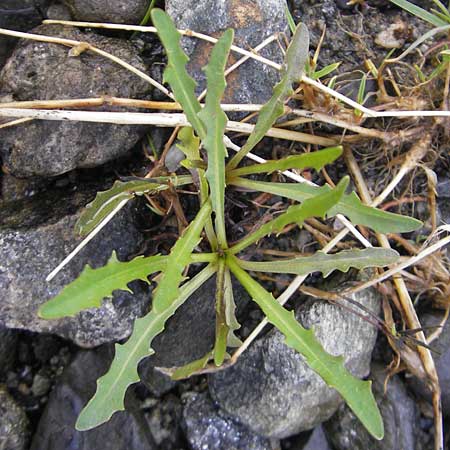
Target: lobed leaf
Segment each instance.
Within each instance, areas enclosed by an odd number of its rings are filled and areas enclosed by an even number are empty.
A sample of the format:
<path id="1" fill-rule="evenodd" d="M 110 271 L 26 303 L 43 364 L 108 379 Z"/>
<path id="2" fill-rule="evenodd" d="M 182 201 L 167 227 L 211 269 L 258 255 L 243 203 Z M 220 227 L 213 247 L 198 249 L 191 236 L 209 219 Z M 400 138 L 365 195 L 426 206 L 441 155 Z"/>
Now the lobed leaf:
<path id="1" fill-rule="evenodd" d="M 280 82 L 274 87 L 272 96 L 266 104 L 260 110 L 256 124 L 246 143 L 236 155 L 231 160 L 228 166 L 230 170 L 235 168 L 246 154 L 252 150 L 262 139 L 278 118 L 284 114 L 284 103 L 293 92 L 292 85 L 295 82 L 300 81 L 304 70 L 305 64 L 309 56 L 309 33 L 307 28 L 304 24 L 300 23 L 297 27 L 286 52 L 283 71 Z"/>
<path id="2" fill-rule="evenodd" d="M 216 277 L 215 304 L 216 317 L 215 338 L 214 351 L 213 349 L 214 359 L 215 366 L 221 366 L 226 355 L 227 342 L 229 331 L 226 318 L 226 308 L 224 294 L 225 270 L 225 262 L 224 258 L 220 258 L 218 262 L 218 267 Z"/>
<path id="3" fill-rule="evenodd" d="M 394 250 L 381 248 L 367 248 L 365 249 L 346 250 L 333 254 L 326 254 L 320 251 L 311 256 L 264 262 L 255 262 L 240 260 L 239 265 L 244 269 L 259 272 L 286 273 L 300 275 L 307 275 L 314 272 L 320 271 L 326 278 L 333 270 L 338 270 L 342 272 L 347 272 L 350 268 L 363 269 L 370 267 L 381 267 L 389 265 L 397 261 L 400 255 Z"/>
<path id="4" fill-rule="evenodd" d="M 190 161 L 196 161 L 200 160 L 200 138 L 196 137 L 193 131 L 192 127 L 183 127 L 178 133 L 177 137 L 180 141 L 180 144 L 177 144 L 177 147 L 185 154 L 186 158 Z"/>
<path id="5" fill-rule="evenodd" d="M 155 193 L 169 188 L 168 184 L 161 184 L 142 179 L 124 182 L 117 180 L 110 189 L 106 191 L 98 192 L 94 200 L 86 206 L 75 225 L 75 232 L 82 236 L 86 236 L 98 226 L 105 218 L 117 208 L 122 201 L 127 201 L 131 199 L 136 195 L 142 195 L 145 193 Z"/>
<path id="6" fill-rule="evenodd" d="M 288 311 L 276 301 L 274 297 L 257 282 L 250 277 L 239 265 L 235 257 L 229 256 L 226 262 L 233 273 L 263 311 L 269 321 L 283 333 L 286 339 L 285 343 L 299 352 L 305 359 L 308 365 L 331 387 L 339 392 L 352 410 L 369 432 L 377 439 L 383 439 L 384 431 L 382 418 L 371 390 L 371 382 L 361 380 L 353 376 L 344 366 L 342 356 L 336 357 L 327 353 L 316 338 L 312 329 L 305 329 L 296 320 L 293 312 Z"/>
<path id="7" fill-rule="evenodd" d="M 356 194 L 354 192 L 343 196 L 341 200 L 326 213 L 329 217 L 340 213 L 346 216 L 355 224 L 367 226 L 377 232 L 386 233 L 396 233 L 413 231 L 421 227 L 422 223 L 417 219 L 388 212 L 372 207 L 363 204 Z M 327 185 L 320 187 L 311 186 L 304 183 L 281 183 L 263 182 L 239 178 L 229 180 L 229 184 L 269 193 L 302 202 L 320 193 L 329 191 L 331 188 Z"/>
<path id="8" fill-rule="evenodd" d="M 235 331 L 239 329 L 240 325 L 237 319 L 236 314 L 236 306 L 233 293 L 233 289 L 230 271 L 229 271 L 228 267 L 225 267 L 224 290 L 225 309 L 226 323 L 228 327 L 227 347 L 238 347 L 243 344 L 240 339 L 235 335 Z"/>
<path id="9" fill-rule="evenodd" d="M 233 170 L 229 174 L 230 177 L 235 177 L 252 174 L 265 173 L 271 173 L 275 171 L 282 171 L 292 169 L 299 169 L 312 168 L 316 170 L 320 170 L 327 164 L 331 163 L 341 156 L 343 150 L 342 146 L 336 146 L 323 149 L 318 151 L 296 155 L 289 156 L 278 160 L 270 160 L 261 164 L 256 164 L 238 168 Z"/>
<path id="10" fill-rule="evenodd" d="M 139 362 L 145 357 L 155 353 L 151 346 L 152 339 L 163 330 L 167 320 L 192 292 L 192 287 L 196 288 L 214 273 L 215 269 L 211 264 L 192 280 L 180 289 L 179 286 L 183 279 L 183 270 L 189 264 L 192 251 L 198 244 L 200 240 L 200 234 L 211 212 L 210 203 L 205 203 L 198 213 L 196 217 L 186 229 L 183 235 L 178 239 L 166 261 L 166 268 L 161 277 L 158 287 L 155 292 L 150 313 L 143 317 L 136 320 L 131 336 L 125 344 L 116 344 L 116 352 L 115 357 L 108 372 L 97 381 L 97 390 L 94 396 L 81 412 L 76 424 L 77 430 L 86 430 L 97 426 L 109 420 L 114 412 L 124 409 L 124 396 L 129 385 L 139 381 L 137 369 Z"/>
<path id="11" fill-rule="evenodd" d="M 39 316 L 44 319 L 55 319 L 75 315 L 85 309 L 100 307 L 103 299 L 112 296 L 113 291 L 118 290 L 130 291 L 127 285 L 134 280 L 140 280 L 148 282 L 147 275 L 165 270 L 167 257 L 158 255 L 147 257 L 139 256 L 128 262 L 120 262 L 114 251 L 111 257 L 106 265 L 100 268 L 94 269 L 87 265 L 77 279 L 63 288 L 57 296 L 43 304 L 38 311 Z"/>
<path id="12" fill-rule="evenodd" d="M 174 25 L 169 15 L 160 9 L 154 8 L 151 13 L 153 23 L 157 29 L 158 35 L 166 51 L 168 62 L 164 74 L 164 82 L 169 82 L 176 100 L 182 107 L 187 118 L 199 137 L 203 140 L 205 136 L 205 130 L 203 125 L 197 114 L 201 110 L 201 106 L 195 94 L 196 83 L 186 70 L 186 65 L 189 59 L 180 46 L 180 42 L 181 36 Z"/>
<path id="13" fill-rule="evenodd" d="M 280 215 L 275 219 L 263 225 L 257 230 L 230 248 L 229 252 L 235 254 L 241 251 L 253 243 L 266 236 L 282 231 L 284 227 L 293 223 L 297 223 L 300 227 L 306 219 L 312 217 L 325 217 L 328 211 L 338 203 L 342 197 L 349 182 L 349 177 L 344 177 L 334 189 L 320 193 L 313 197 L 306 199 L 302 204 L 289 207 L 286 212 Z"/>
<path id="14" fill-rule="evenodd" d="M 206 177 L 209 183 L 211 203 L 215 216 L 216 231 L 219 243 L 224 249 L 227 245 L 226 240 L 224 210 L 225 188 L 225 159 L 227 152 L 223 140 L 226 125 L 228 118 L 221 108 L 221 100 L 225 91 L 226 83 L 224 73 L 230 49 L 234 36 L 234 30 L 228 29 L 213 47 L 208 65 L 204 68 L 207 78 L 207 93 L 204 108 L 198 114 L 206 130 L 206 134 L 203 144 L 208 154 L 208 167 L 206 173 Z"/>

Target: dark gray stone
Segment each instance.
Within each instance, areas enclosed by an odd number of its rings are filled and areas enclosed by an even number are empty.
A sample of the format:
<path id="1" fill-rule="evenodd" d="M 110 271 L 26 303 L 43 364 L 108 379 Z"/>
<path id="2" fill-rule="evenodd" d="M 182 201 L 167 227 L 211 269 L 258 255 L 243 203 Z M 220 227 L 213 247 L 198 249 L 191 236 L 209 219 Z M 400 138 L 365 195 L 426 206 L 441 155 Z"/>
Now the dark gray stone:
<path id="1" fill-rule="evenodd" d="M 332 450 L 325 435 L 323 428 L 320 424 L 314 430 L 306 444 L 301 450 Z"/>
<path id="2" fill-rule="evenodd" d="M 324 425 L 325 431 L 329 440 L 337 450 L 403 450 L 415 449 L 418 430 L 419 412 L 414 401 L 408 394 L 401 380 L 395 376 L 389 380 L 386 394 L 384 394 L 384 382 L 386 374 L 383 366 L 374 365 L 370 374 L 373 381 L 373 391 L 383 418 L 385 430 L 385 437 L 379 441 L 375 439 L 368 433 L 360 422 L 346 405 L 342 406 L 334 417 Z"/>
<path id="3" fill-rule="evenodd" d="M 183 424 L 190 447 L 193 450 L 215 449 L 216 450 L 271 450 L 279 447 L 276 443 L 253 433 L 240 424 L 236 423 L 232 419 L 217 408 L 206 394 L 190 393 L 186 395 L 186 404 L 183 414 Z"/>
<path id="4" fill-rule="evenodd" d="M 284 344 L 284 336 L 277 330 L 273 330 L 254 344 L 238 361 L 235 366 L 210 376 L 209 385 L 212 396 L 226 412 L 257 433 L 269 437 L 284 438 L 312 428 L 331 417 L 343 400 L 338 393 L 327 385 L 304 361 L 303 356 Z M 296 318 L 307 328 L 314 327 L 315 333 L 325 350 L 334 355 L 342 355 L 350 372 L 360 378 L 367 376 L 370 369 L 371 354 L 375 343 L 377 332 L 375 328 L 366 321 L 336 305 L 318 300 L 302 302 L 296 310 Z M 367 290 L 354 296 L 354 300 L 375 313 L 379 311 L 379 298 L 375 290 Z"/>
<path id="5" fill-rule="evenodd" d="M 143 413 L 139 410 L 138 405 L 132 394 L 127 395 L 127 410 L 115 413 L 110 421 L 94 429 L 83 432 L 76 431 L 74 426 L 81 409 L 95 392 L 97 378 L 106 372 L 112 359 L 113 351 L 112 347 L 104 347 L 97 351 L 80 352 L 64 372 L 62 378 L 52 392 L 33 439 L 31 450 L 92 450 L 96 449 L 109 450 L 151 450 L 156 449 L 148 429 Z"/>
<path id="6" fill-rule="evenodd" d="M 42 21 L 43 15 L 42 13 L 48 1 L 43 0 L 39 6 L 35 0 L 3 0 L 0 4 L 0 28 L 4 28 L 16 31 L 28 31 L 36 26 Z M 3 66 L 7 58 L 12 52 L 17 40 L 16 38 L 8 36 L 0 36 L 0 68 Z"/>
<path id="7" fill-rule="evenodd" d="M 441 391 L 442 411 L 445 416 L 450 416 L 450 325 L 447 320 L 438 339 L 437 339 L 430 344 L 435 351 L 433 355 L 439 380 Z M 420 380 L 414 377 L 408 378 L 408 384 L 417 395 L 425 399 L 431 403 L 431 393 L 428 387 Z M 421 324 L 424 328 L 438 326 L 443 318 L 439 313 L 427 313 L 420 317 Z"/>
<path id="8" fill-rule="evenodd" d="M 15 330 L 11 330 L 0 326 L 0 378 L 4 378 L 15 362 L 18 339 L 18 332 Z"/>
<path id="9" fill-rule="evenodd" d="M 177 311 L 167 322 L 164 332 L 157 336 L 152 344 L 155 354 L 143 361 L 140 367 L 141 379 L 155 395 L 160 396 L 172 388 L 176 384 L 169 377 L 154 369 L 156 367 L 179 367 L 202 357 L 213 348 L 215 339 L 215 276 L 196 291 Z M 250 299 L 242 287 L 235 283 L 233 292 L 236 304 L 241 308 Z"/>
<path id="10" fill-rule="evenodd" d="M 139 24 L 144 17 L 149 5 L 149 0 L 65 0 L 72 13 L 75 20 L 99 22 L 119 23 L 128 24 Z"/>
<path id="11" fill-rule="evenodd" d="M 28 420 L 25 413 L 9 394 L 4 387 L 0 386 L 0 448 L 7 450 L 26 450 L 28 447 L 29 435 L 28 424 Z"/>
<path id="12" fill-rule="evenodd" d="M 45 281 L 46 276 L 60 263 L 81 240 L 74 232 L 74 225 L 80 213 L 81 208 L 91 199 L 95 191 L 87 190 L 64 194 L 57 191 L 51 192 L 45 196 L 38 196 L 5 206 L 0 211 L 0 299 L 0 324 L 9 328 L 27 329 L 31 331 L 53 333 L 72 340 L 82 347 L 91 347 L 125 338 L 130 334 L 134 319 L 144 313 L 148 309 L 149 297 L 148 290 L 142 282 L 136 282 L 131 285 L 135 294 L 123 291 L 115 292 L 113 299 L 105 300 L 101 308 L 84 311 L 75 317 L 49 321 L 38 319 L 37 312 L 39 306 L 59 293 L 64 286 L 76 278 L 86 264 L 96 267 L 104 265 L 115 249 L 121 261 L 135 255 L 144 239 L 133 223 L 131 207 L 127 207 L 112 220 L 99 235 L 50 282 Z"/>
<path id="13" fill-rule="evenodd" d="M 150 85 L 135 75 L 105 58 L 86 52 L 77 57 L 70 57 L 67 47 L 59 45 L 32 41 L 21 41 L 0 74 L 0 97 L 21 101 L 38 99 L 45 100 L 96 97 L 107 95 L 130 98 L 145 98 L 150 90 Z M 147 129 L 147 127 L 73 122 L 41 121 L 37 120 L 17 127 L 12 127 L 2 130 L 0 149 L 4 165 L 11 174 L 18 177 L 53 176 L 78 168 L 94 167 L 124 155 L 130 150 Z M 123 59 L 135 67 L 144 71 L 146 70 L 136 48 L 129 42 L 90 33 L 84 33 L 72 27 L 43 25 L 33 30 L 34 33 L 51 35 L 90 43 Z M 122 111 L 125 109 L 106 106 L 98 110 Z"/>
<path id="14" fill-rule="evenodd" d="M 283 0 L 166 0 L 166 10 L 180 29 L 189 29 L 218 37 L 226 28 L 233 28 L 235 32 L 235 44 L 245 49 L 255 47 L 265 39 L 274 33 L 288 32 L 285 10 L 286 4 Z M 225 95 L 225 102 L 236 103 L 263 103 L 270 98 L 274 84 L 278 81 L 278 74 L 276 70 L 258 62 L 252 60 L 246 62 L 231 75 L 227 79 L 228 86 Z M 200 68 L 207 63 L 211 45 L 201 40 L 187 38 L 182 41 L 190 58 L 189 69 L 199 83 L 198 92 L 205 88 L 205 75 Z M 261 55 L 280 63 L 283 59 L 277 43 L 273 43 L 261 51 Z M 230 61 L 235 62 L 240 57 L 232 52 Z"/>

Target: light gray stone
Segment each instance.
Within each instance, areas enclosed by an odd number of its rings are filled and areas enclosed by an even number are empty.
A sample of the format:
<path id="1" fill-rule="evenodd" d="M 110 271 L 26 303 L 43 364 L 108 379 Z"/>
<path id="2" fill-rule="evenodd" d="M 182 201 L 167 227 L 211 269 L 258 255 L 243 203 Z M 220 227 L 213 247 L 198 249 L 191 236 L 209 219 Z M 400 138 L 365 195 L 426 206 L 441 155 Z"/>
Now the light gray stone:
<path id="1" fill-rule="evenodd" d="M 304 361 L 302 356 L 284 343 L 284 336 L 277 330 L 273 330 L 258 341 L 230 368 L 210 376 L 209 385 L 213 399 L 217 401 L 221 408 L 257 433 L 269 437 L 284 438 L 312 428 L 331 417 L 343 400 L 336 391 L 328 386 Z M 296 311 L 296 318 L 307 328 L 314 327 L 315 334 L 326 350 L 333 355 L 342 355 L 345 361 L 345 365 L 353 375 L 361 378 L 369 375 L 371 355 L 375 343 L 377 332 L 373 326 L 356 315 L 328 302 L 317 300 L 301 302 Z M 375 290 L 367 290 L 354 296 L 355 300 L 376 314 L 379 309 L 379 298 Z"/>
<path id="2" fill-rule="evenodd" d="M 228 28 L 233 28 L 235 32 L 235 44 L 247 49 L 255 47 L 265 39 L 274 33 L 288 33 L 288 28 L 285 12 L 286 4 L 284 0 L 166 0 L 166 9 L 179 29 L 189 29 L 217 37 Z M 261 63 L 251 60 L 246 62 L 227 78 L 228 86 L 225 95 L 225 101 L 232 103 L 263 103 L 270 98 L 274 84 L 278 81 L 278 74 L 276 70 Z M 211 45 L 201 40 L 185 38 L 182 42 L 191 60 L 188 67 L 191 72 L 199 83 L 198 92 L 202 91 L 205 86 L 205 74 L 201 69 L 207 62 Z M 282 62 L 282 56 L 277 44 L 273 43 L 261 51 L 261 55 L 278 62 Z M 234 62 L 239 59 L 239 55 L 233 52 L 229 61 Z"/>
<path id="3" fill-rule="evenodd" d="M 28 420 L 25 413 L 9 394 L 4 387 L 0 386 L 0 449 L 11 450 L 26 450 L 27 448 L 29 437 Z"/>
<path id="4" fill-rule="evenodd" d="M 253 433 L 240 424 L 233 422 L 233 420 L 217 408 L 206 394 L 198 394 L 190 393 L 186 398 L 186 405 L 183 412 L 183 424 L 190 447 L 193 450 L 215 449 L 216 450 L 273 450 L 279 447 L 276 443 Z"/>
<path id="5" fill-rule="evenodd" d="M 52 320 L 43 320 L 38 317 L 37 312 L 39 306 L 59 293 L 63 287 L 77 277 L 86 264 L 96 267 L 104 265 L 115 249 L 120 260 L 126 260 L 138 251 L 143 241 L 143 237 L 135 227 L 131 216 L 132 208 L 127 208 L 110 222 L 99 235 L 50 282 L 45 281 L 47 276 L 73 249 L 82 239 L 74 234 L 74 226 L 82 207 L 91 199 L 95 192 L 91 190 L 65 193 L 56 191 L 3 206 L 0 213 L 0 326 L 57 334 L 74 342 L 83 347 L 91 347 L 125 338 L 130 334 L 134 319 L 146 312 L 150 298 L 147 287 L 140 281 L 132 284 L 135 294 L 123 291 L 116 291 L 112 299 L 105 300 L 101 308 L 84 311 L 75 317 Z"/>

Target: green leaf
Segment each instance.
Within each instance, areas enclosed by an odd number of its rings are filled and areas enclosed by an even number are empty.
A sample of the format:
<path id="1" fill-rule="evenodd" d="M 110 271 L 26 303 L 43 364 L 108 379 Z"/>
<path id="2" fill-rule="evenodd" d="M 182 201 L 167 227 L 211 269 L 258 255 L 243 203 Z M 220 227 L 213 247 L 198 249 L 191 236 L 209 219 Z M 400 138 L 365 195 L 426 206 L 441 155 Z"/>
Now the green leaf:
<path id="1" fill-rule="evenodd" d="M 296 29 L 296 25 L 292 15 L 287 4 L 285 6 L 285 12 L 288 23 L 291 33 L 293 33 L 294 34 Z"/>
<path id="2" fill-rule="evenodd" d="M 226 321 L 228 328 L 227 347 L 239 347 L 242 343 L 240 339 L 235 335 L 235 331 L 239 329 L 240 325 L 237 320 L 236 315 L 236 306 L 233 293 L 233 289 L 230 271 L 227 266 L 225 269 L 224 288 L 225 311 Z"/>
<path id="3" fill-rule="evenodd" d="M 307 27 L 301 22 L 297 27 L 286 53 L 284 64 L 285 65 L 280 82 L 274 87 L 272 97 L 260 110 L 257 122 L 253 131 L 245 144 L 241 149 L 231 160 L 228 165 L 228 169 L 231 170 L 235 168 L 246 154 L 247 154 L 259 143 L 278 118 L 284 114 L 284 102 L 293 94 L 292 83 L 300 81 L 304 70 L 305 64 L 309 56 L 309 33 Z"/>
<path id="4" fill-rule="evenodd" d="M 115 357 L 108 372 L 97 381 L 97 392 L 82 411 L 75 426 L 79 430 L 86 430 L 97 426 L 109 420 L 114 412 L 124 409 L 124 396 L 129 385 L 139 381 L 137 366 L 143 358 L 154 353 L 151 344 L 154 337 L 163 331 L 165 323 L 174 313 L 177 308 L 185 301 L 187 292 L 192 293 L 189 287 L 195 286 L 196 289 L 200 284 L 192 284 L 200 274 L 189 283 L 185 289 L 178 287 L 183 279 L 183 271 L 190 261 L 192 251 L 198 244 L 200 240 L 200 234 L 211 212 L 210 202 L 205 204 L 198 213 L 196 217 L 186 229 L 184 233 L 177 241 L 167 259 L 166 268 L 161 277 L 158 287 L 155 292 L 150 313 L 143 317 L 136 320 L 132 334 L 125 344 L 117 344 Z M 207 278 L 215 271 L 214 267 L 208 266 L 202 273 L 210 267 Z M 200 280 L 205 281 L 203 276 Z"/>
<path id="5" fill-rule="evenodd" d="M 412 14 L 419 18 L 424 20 L 435 26 L 439 27 L 447 25 L 448 21 L 447 22 L 434 15 L 430 13 L 424 9 L 406 0 L 389 0 L 393 3 Z"/>
<path id="6" fill-rule="evenodd" d="M 226 317 L 226 308 L 224 296 L 225 266 L 225 262 L 224 258 L 220 258 L 218 262 L 218 268 L 216 278 L 215 303 L 216 315 L 216 328 L 215 333 L 214 356 L 214 362 L 216 366 L 222 365 L 226 354 L 227 340 L 229 332 Z"/>
<path id="7" fill-rule="evenodd" d="M 329 74 L 335 70 L 340 66 L 341 62 L 336 62 L 338 63 L 333 63 L 328 65 L 321 69 L 313 73 L 311 76 L 314 80 L 317 80 Z"/>
<path id="8" fill-rule="evenodd" d="M 320 251 L 311 256 L 264 262 L 255 262 L 240 260 L 239 265 L 244 269 L 258 272 L 287 273 L 299 275 L 307 275 L 314 272 L 320 271 L 325 277 L 335 270 L 346 272 L 351 268 L 363 269 L 369 267 L 381 267 L 389 265 L 397 261 L 400 255 L 395 251 L 390 249 L 376 248 L 368 248 L 364 249 L 346 250 L 333 254 L 326 254 Z"/>
<path id="9" fill-rule="evenodd" d="M 112 296 L 113 291 L 118 290 L 123 290 L 131 292 L 127 285 L 134 280 L 140 280 L 148 282 L 147 276 L 152 273 L 159 272 L 165 269 L 167 256 L 153 256 L 147 257 L 139 256 L 128 262 L 121 262 L 117 259 L 115 251 L 106 265 L 98 269 L 94 269 L 87 265 L 77 279 L 63 288 L 63 290 L 54 298 L 48 301 L 41 306 L 38 312 L 39 316 L 45 319 L 55 319 L 75 315 L 81 311 L 87 309 L 100 307 L 103 299 Z"/>
<path id="10" fill-rule="evenodd" d="M 343 196 L 339 203 L 330 210 L 327 215 L 330 217 L 340 213 L 346 216 L 355 224 L 367 226 L 377 232 L 386 233 L 397 233 L 414 231 L 422 226 L 422 223 L 416 219 L 384 211 L 363 204 L 356 194 L 354 192 Z M 302 202 L 320 193 L 329 191 L 331 188 L 327 185 L 320 187 L 311 186 L 304 183 L 276 183 L 255 181 L 241 178 L 238 178 L 229 180 L 229 184 L 269 193 Z"/>
<path id="11" fill-rule="evenodd" d="M 166 51 L 168 62 L 164 74 L 164 82 L 169 82 L 176 100 L 182 107 L 187 118 L 199 137 L 203 140 L 205 136 L 205 130 L 203 125 L 197 114 L 201 110 L 201 106 L 195 94 L 196 83 L 186 70 L 186 65 L 189 59 L 180 46 L 180 42 L 181 36 L 174 25 L 170 17 L 162 9 L 154 8 L 151 13 L 152 21 L 157 29 L 158 35 Z"/>
<path id="12" fill-rule="evenodd" d="M 223 248 L 227 247 L 226 239 L 224 209 L 225 189 L 225 158 L 227 154 L 223 140 L 226 125 L 228 120 L 220 105 L 226 86 L 224 72 L 235 31 L 228 29 L 213 47 L 208 65 L 204 68 L 207 78 L 207 92 L 204 109 L 198 114 L 206 129 L 206 136 L 202 143 L 207 150 L 208 160 L 208 167 L 206 173 L 206 177 L 209 183 L 211 204 L 215 215 L 216 232 L 219 244 Z"/>
<path id="13" fill-rule="evenodd" d="M 318 151 L 296 155 L 289 156 L 285 158 L 277 160 L 270 160 L 265 163 L 260 164 L 256 164 L 238 168 L 233 170 L 229 174 L 230 177 L 235 177 L 252 174 L 265 173 L 271 173 L 275 171 L 282 171 L 292 169 L 314 168 L 316 170 L 321 170 L 325 165 L 334 161 L 341 156 L 343 150 L 342 146 L 336 146 L 323 149 Z"/>
<path id="14" fill-rule="evenodd" d="M 145 193 L 155 193 L 169 188 L 167 184 L 161 184 L 145 180 L 134 180 L 125 182 L 120 181 L 116 181 L 111 188 L 106 191 L 98 192 L 94 200 L 87 205 L 80 217 L 75 224 L 75 232 L 82 236 L 85 236 L 95 229 L 104 219 L 118 207 L 121 202 L 130 200 L 136 195 L 142 195 Z"/>
<path id="15" fill-rule="evenodd" d="M 164 369 L 163 373 L 169 374 L 173 380 L 182 380 L 188 378 L 199 371 L 205 368 L 208 363 L 213 357 L 213 352 L 211 351 L 204 356 L 181 367 L 174 369 L 175 370 L 169 369 Z"/>
<path id="16" fill-rule="evenodd" d="M 353 376 L 344 366 L 342 356 L 336 357 L 327 353 L 316 338 L 312 329 L 305 329 L 296 320 L 293 312 L 289 312 L 275 300 L 273 296 L 247 274 L 244 270 L 240 268 L 235 257 L 229 256 L 226 262 L 233 273 L 263 311 L 269 321 L 279 329 L 286 339 L 285 343 L 299 352 L 305 359 L 308 365 L 331 387 L 339 392 L 352 410 L 369 432 L 377 439 L 382 439 L 384 434 L 383 422 L 374 397 L 371 391 L 371 382 L 361 380 Z"/>
<path id="17" fill-rule="evenodd" d="M 183 127 L 178 133 L 177 137 L 180 141 L 180 144 L 177 144 L 177 147 L 185 154 L 186 158 L 190 161 L 197 161 L 201 159 L 199 150 L 200 146 L 200 138 L 196 137 L 193 131 L 192 127 Z"/>
<path id="18" fill-rule="evenodd" d="M 257 230 L 233 246 L 229 251 L 232 255 L 238 253 L 253 243 L 268 235 L 282 231 L 284 227 L 292 223 L 296 223 L 301 227 L 305 219 L 312 217 L 324 217 L 329 210 L 341 200 L 349 181 L 349 177 L 344 177 L 335 188 L 318 194 L 305 200 L 302 204 L 289 207 L 286 212 L 280 215 L 275 219 L 263 225 Z"/>

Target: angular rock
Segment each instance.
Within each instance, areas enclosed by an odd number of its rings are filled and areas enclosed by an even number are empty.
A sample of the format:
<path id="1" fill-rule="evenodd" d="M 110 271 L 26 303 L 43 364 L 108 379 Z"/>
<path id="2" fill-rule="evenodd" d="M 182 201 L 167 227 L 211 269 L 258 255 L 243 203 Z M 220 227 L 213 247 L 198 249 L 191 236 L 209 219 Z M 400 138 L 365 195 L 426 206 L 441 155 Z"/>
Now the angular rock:
<path id="1" fill-rule="evenodd" d="M 245 49 L 254 48 L 273 33 L 288 33 L 288 27 L 285 12 L 286 4 L 283 0 L 166 0 L 166 9 L 179 29 L 189 29 L 217 37 L 228 28 L 233 28 L 235 32 L 235 44 Z M 225 102 L 234 103 L 263 103 L 270 98 L 274 84 L 278 81 L 278 74 L 276 70 L 253 60 L 249 60 L 227 77 L 228 85 L 225 96 Z M 186 51 L 191 59 L 188 67 L 191 73 L 199 83 L 197 89 L 199 94 L 205 87 L 205 74 L 200 68 L 207 63 L 211 45 L 202 40 L 187 38 L 182 41 Z M 261 51 L 261 55 L 279 63 L 283 60 L 277 43 L 272 43 Z M 240 59 L 239 55 L 232 52 L 229 60 L 231 64 Z"/>
<path id="2" fill-rule="evenodd" d="M 75 20 L 101 22 L 131 24 L 139 24 L 144 17 L 149 5 L 148 0 L 67 0 L 66 3 L 70 9 Z"/>
<path id="3" fill-rule="evenodd" d="M 139 281 L 132 285 L 135 294 L 123 291 L 116 292 L 111 300 L 106 300 L 101 308 L 84 311 L 75 317 L 49 321 L 38 319 L 37 312 L 39 306 L 59 293 L 62 288 L 77 277 L 86 264 L 96 267 L 104 265 L 110 257 L 113 250 L 117 251 L 118 258 L 123 261 L 133 256 L 140 248 L 144 238 L 133 224 L 131 207 L 127 208 L 113 219 L 97 237 L 50 282 L 45 281 L 46 276 L 66 257 L 81 240 L 74 232 L 74 226 L 82 207 L 92 199 L 96 189 L 87 188 L 71 193 L 64 193 L 58 190 L 3 206 L 0 212 L 0 299 L 0 326 L 57 334 L 83 347 L 91 347 L 125 338 L 131 333 L 133 320 L 147 311 L 149 300 L 148 288 Z"/>
<path id="4" fill-rule="evenodd" d="M 258 434 L 269 437 L 284 438 L 312 428 L 331 417 L 343 400 L 334 389 L 328 387 L 322 379 L 306 365 L 302 356 L 284 343 L 284 336 L 277 330 L 272 330 L 263 338 L 259 340 L 243 355 L 234 366 L 210 376 L 209 385 L 213 399 L 217 401 L 222 409 Z M 329 354 L 343 356 L 347 367 L 353 375 L 362 378 L 369 374 L 371 355 L 378 331 L 366 321 L 336 305 L 330 304 L 324 301 L 303 301 L 296 310 L 296 318 L 307 328 L 314 327 L 315 335 Z M 352 298 L 376 314 L 379 309 L 379 298 L 375 290 L 368 290 L 357 294 Z"/>
<path id="5" fill-rule="evenodd" d="M 385 435 L 383 439 L 379 441 L 370 436 L 360 422 L 345 404 L 338 411 L 324 426 L 325 432 L 329 440 L 337 450 L 382 450 L 415 449 L 418 431 L 419 412 L 413 399 L 408 393 L 401 380 L 397 377 L 390 378 L 386 394 L 384 394 L 384 381 L 386 374 L 383 366 L 374 365 L 371 372 L 371 378 L 373 382 L 373 390 L 384 421 Z"/>
<path id="6" fill-rule="evenodd" d="M 28 421 L 25 413 L 4 388 L 0 386 L 0 448 L 7 450 L 27 450 L 29 438 Z"/>
<path id="7" fill-rule="evenodd" d="M 431 347 L 436 351 L 432 353 L 438 375 L 441 392 L 442 411 L 445 416 L 450 417 L 450 325 L 447 320 L 440 335 L 436 340 L 431 343 Z M 431 393 L 428 387 L 420 380 L 415 377 L 408 378 L 408 384 L 417 395 L 425 399 L 431 403 Z M 425 328 L 438 326 L 442 319 L 442 315 L 435 313 L 427 313 L 420 317 L 421 325 Z"/>
<path id="8" fill-rule="evenodd" d="M 324 431 L 321 425 L 315 428 L 311 435 L 306 444 L 301 450 L 332 450 L 325 435 Z"/>
<path id="9" fill-rule="evenodd" d="M 187 398 L 185 407 L 183 413 L 183 424 L 190 447 L 193 450 L 213 449 L 218 450 L 271 450 L 278 447 L 268 439 L 264 438 L 253 433 L 240 424 L 236 423 L 232 419 L 217 408 L 206 394 L 197 394 L 191 393 Z"/>
<path id="10" fill-rule="evenodd" d="M 215 338 L 215 278 L 211 278 L 192 295 L 177 311 L 174 316 L 169 319 L 163 332 L 154 339 L 152 346 L 155 350 L 155 354 L 143 361 L 140 367 L 141 379 L 155 395 L 160 396 L 172 388 L 176 384 L 169 377 L 154 369 L 156 367 L 178 367 L 200 358 L 213 349 Z M 242 307 L 250 299 L 242 287 L 235 283 L 233 293 L 237 307 Z"/>
<path id="11" fill-rule="evenodd" d="M 133 98 L 142 98 L 148 95 L 150 88 L 149 84 L 106 58 L 86 52 L 77 57 L 70 56 L 67 47 L 59 45 L 32 41 L 21 41 L 0 74 L 0 99 L 23 101 L 30 100 L 47 100 L 110 96 Z M 12 127 L 2 130 L 2 138 L 0 142 L 0 152 L 5 168 L 16 177 L 53 176 L 78 168 L 94 167 L 114 159 L 127 153 L 144 133 L 147 127 L 73 122 L 45 121 L 38 120 L 16 127 Z M 144 72 L 145 68 L 136 48 L 127 41 L 102 36 L 92 33 L 85 33 L 73 28 L 51 25 L 42 25 L 33 30 L 34 33 L 51 35 L 69 39 L 87 42 L 124 60 Z M 96 110 L 124 111 L 123 108 L 104 106 Z"/>
<path id="12" fill-rule="evenodd" d="M 127 410 L 115 413 L 110 421 L 89 431 L 81 432 L 77 431 L 74 426 L 77 418 L 82 408 L 94 393 L 96 388 L 96 379 L 107 371 L 112 358 L 113 352 L 112 347 L 104 347 L 97 351 L 81 351 L 70 365 L 65 370 L 61 379 L 52 392 L 33 439 L 31 450 L 91 450 L 95 449 L 110 450 L 156 450 L 143 415 L 132 395 L 127 395 Z"/>

